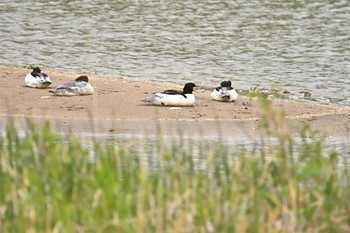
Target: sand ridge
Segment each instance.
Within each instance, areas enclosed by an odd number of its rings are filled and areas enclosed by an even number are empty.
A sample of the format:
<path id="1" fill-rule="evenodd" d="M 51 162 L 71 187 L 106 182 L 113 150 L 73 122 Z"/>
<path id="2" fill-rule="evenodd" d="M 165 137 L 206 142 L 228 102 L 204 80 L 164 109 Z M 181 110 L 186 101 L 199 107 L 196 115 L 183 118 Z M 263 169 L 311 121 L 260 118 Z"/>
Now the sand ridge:
<path id="1" fill-rule="evenodd" d="M 91 120 L 97 121 L 101 126 L 110 121 L 129 122 L 154 122 L 159 121 L 178 122 L 196 122 L 204 127 L 209 121 L 230 122 L 224 124 L 251 122 L 247 130 L 252 130 L 256 127 L 256 123 L 261 116 L 260 102 L 256 99 L 243 96 L 239 96 L 237 101 L 232 103 L 226 103 L 214 101 L 210 98 L 210 90 L 198 88 L 195 93 L 197 103 L 192 107 L 173 108 L 147 105 L 140 100 L 149 96 L 154 92 L 169 89 L 182 89 L 181 85 L 173 83 L 154 81 L 148 81 L 103 75 L 87 74 L 95 90 L 94 95 L 69 97 L 61 96 L 54 96 L 45 89 L 30 88 L 25 86 L 24 77 L 31 69 L 12 67 L 0 67 L 0 116 L 3 120 L 9 115 L 19 119 L 29 118 L 38 119 L 49 119 L 56 122 L 65 122 L 65 124 L 77 124 L 84 121 L 88 124 Z M 288 100 L 276 99 L 272 101 L 274 107 L 285 111 L 287 117 L 293 126 L 303 122 L 309 122 L 316 128 L 332 133 L 346 135 L 350 134 L 350 106 L 327 105 Z M 49 75 L 53 83 L 50 87 L 52 88 L 83 75 L 72 72 L 62 72 L 55 70 L 41 70 Z M 192 127 L 187 123 L 185 127 Z"/>

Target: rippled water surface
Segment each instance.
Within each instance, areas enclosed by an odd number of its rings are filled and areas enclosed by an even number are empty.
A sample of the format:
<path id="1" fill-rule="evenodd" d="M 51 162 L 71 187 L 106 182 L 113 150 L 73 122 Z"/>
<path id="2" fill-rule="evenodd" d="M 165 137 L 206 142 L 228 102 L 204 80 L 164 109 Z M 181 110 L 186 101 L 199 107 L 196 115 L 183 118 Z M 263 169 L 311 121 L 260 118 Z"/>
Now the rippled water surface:
<path id="1" fill-rule="evenodd" d="M 251 0 L 225 1 L 125 1 L 62 1 L 42 1 L 2 0 L 0 4 L 0 64 L 22 66 L 32 64 L 61 70 L 116 75 L 122 74 L 142 79 L 165 80 L 180 83 L 190 80 L 200 85 L 215 86 L 223 79 L 231 78 L 238 89 L 247 89 L 258 84 L 267 88 L 285 88 L 294 92 L 309 90 L 317 101 L 350 105 L 350 1 L 255 1 Z"/>

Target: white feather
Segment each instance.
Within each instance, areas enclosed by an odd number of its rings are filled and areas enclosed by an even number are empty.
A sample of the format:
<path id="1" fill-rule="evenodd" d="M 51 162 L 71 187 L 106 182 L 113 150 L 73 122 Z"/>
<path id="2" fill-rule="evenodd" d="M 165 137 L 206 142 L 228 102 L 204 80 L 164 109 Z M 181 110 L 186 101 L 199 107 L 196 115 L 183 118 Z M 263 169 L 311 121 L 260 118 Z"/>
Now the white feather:
<path id="1" fill-rule="evenodd" d="M 36 76 L 33 76 L 32 73 L 34 72 L 29 72 L 25 77 L 25 82 L 28 87 L 39 88 L 46 88 L 52 83 L 49 77 L 45 74 L 40 73 L 36 73 Z"/>
<path id="2" fill-rule="evenodd" d="M 229 102 L 234 101 L 238 98 L 238 94 L 235 89 L 229 90 L 226 89 L 228 88 L 222 87 L 218 90 L 214 89 L 212 93 L 211 94 L 212 99 L 216 100 L 217 101 Z"/>

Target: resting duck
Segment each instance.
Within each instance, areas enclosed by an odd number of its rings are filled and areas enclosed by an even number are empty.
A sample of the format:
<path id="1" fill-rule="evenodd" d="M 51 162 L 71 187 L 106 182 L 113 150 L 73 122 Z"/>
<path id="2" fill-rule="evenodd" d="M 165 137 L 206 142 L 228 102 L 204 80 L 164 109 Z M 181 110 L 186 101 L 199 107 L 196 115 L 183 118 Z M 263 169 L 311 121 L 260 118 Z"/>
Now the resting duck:
<path id="1" fill-rule="evenodd" d="M 87 76 L 80 76 L 73 81 L 68 82 L 53 89 L 49 90 L 49 92 L 51 92 L 55 95 L 65 96 L 80 95 L 89 95 L 93 93 L 94 89 L 91 84 L 90 84 Z"/>
<path id="2" fill-rule="evenodd" d="M 227 102 L 234 101 L 237 99 L 238 95 L 235 89 L 233 88 L 232 87 L 231 81 L 222 81 L 219 87 L 215 88 L 211 94 L 212 99 L 219 101 Z"/>
<path id="3" fill-rule="evenodd" d="M 27 86 L 29 87 L 38 88 L 46 88 L 52 83 L 48 75 L 44 73 L 41 73 L 41 69 L 39 67 L 35 67 L 32 72 L 28 73 L 25 77 L 25 81 Z"/>
<path id="4" fill-rule="evenodd" d="M 195 102 L 195 97 L 192 92 L 194 91 L 194 87 L 196 87 L 197 86 L 193 83 L 186 83 L 183 89 L 183 91 L 173 90 L 166 90 L 161 92 L 157 92 L 152 96 L 148 98 L 141 100 L 144 102 L 150 103 L 154 105 L 169 106 L 190 106 L 194 104 Z"/>

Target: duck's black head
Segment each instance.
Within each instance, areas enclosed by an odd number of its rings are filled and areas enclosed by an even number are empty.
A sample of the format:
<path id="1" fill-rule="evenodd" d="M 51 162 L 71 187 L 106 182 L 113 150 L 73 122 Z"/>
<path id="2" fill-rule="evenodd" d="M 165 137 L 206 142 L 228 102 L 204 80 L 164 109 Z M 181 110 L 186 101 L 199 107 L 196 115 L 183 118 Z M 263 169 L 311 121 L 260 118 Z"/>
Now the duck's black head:
<path id="1" fill-rule="evenodd" d="M 33 70 L 33 72 L 37 73 L 41 73 L 41 69 L 38 67 L 34 67 Z"/>
<path id="2" fill-rule="evenodd" d="M 193 83 L 186 83 L 183 89 L 183 93 L 186 94 L 192 94 L 193 90 L 194 92 L 194 87 L 195 87 L 197 86 Z"/>
<path id="3" fill-rule="evenodd" d="M 76 81 L 83 81 L 88 82 L 88 77 L 84 75 L 80 76 L 79 77 L 74 80 Z"/>
<path id="4" fill-rule="evenodd" d="M 220 87 L 231 87 L 232 83 L 231 85 L 231 81 L 222 81 L 220 85 L 222 86 Z"/>

